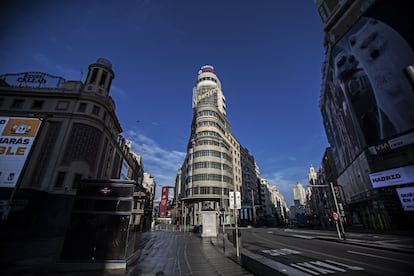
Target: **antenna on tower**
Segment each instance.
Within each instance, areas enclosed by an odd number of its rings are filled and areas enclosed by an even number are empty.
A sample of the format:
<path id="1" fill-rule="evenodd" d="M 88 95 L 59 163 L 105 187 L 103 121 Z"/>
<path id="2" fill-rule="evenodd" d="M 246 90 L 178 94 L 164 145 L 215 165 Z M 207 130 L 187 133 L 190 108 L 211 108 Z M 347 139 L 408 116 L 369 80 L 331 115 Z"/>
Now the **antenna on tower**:
<path id="1" fill-rule="evenodd" d="M 80 72 L 80 81 L 82 81 L 83 75 L 83 71 L 81 67 Z"/>

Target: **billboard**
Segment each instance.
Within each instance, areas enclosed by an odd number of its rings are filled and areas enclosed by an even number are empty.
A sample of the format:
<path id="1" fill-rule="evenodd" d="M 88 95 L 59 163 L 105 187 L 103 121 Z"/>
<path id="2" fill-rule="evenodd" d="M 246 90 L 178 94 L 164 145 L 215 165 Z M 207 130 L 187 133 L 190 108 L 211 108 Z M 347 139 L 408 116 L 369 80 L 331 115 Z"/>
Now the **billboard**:
<path id="1" fill-rule="evenodd" d="M 412 91 L 414 85 L 405 72 L 409 66 L 414 64 L 413 41 L 410 40 L 411 36 L 400 19 L 378 4 L 377 8 L 372 10 L 356 22 L 343 37 L 339 39 L 331 51 L 328 60 L 326 85 L 327 89 L 324 96 L 325 103 L 322 107 L 329 141 L 335 149 L 335 153 L 341 168 L 347 167 L 363 148 L 379 144 L 383 141 L 414 129 L 414 95 Z"/>
<path id="2" fill-rule="evenodd" d="M 15 187 L 29 155 L 32 146 L 36 137 L 41 124 L 40 120 L 36 118 L 10 117 L 0 117 L 0 188 L 5 187 L 11 188 Z"/>
<path id="3" fill-rule="evenodd" d="M 397 192 L 401 202 L 404 211 L 414 211 L 414 186 L 409 187 L 396 189 Z"/>
<path id="4" fill-rule="evenodd" d="M 121 174 L 120 179 L 123 180 L 132 180 L 132 178 L 133 176 L 131 167 L 130 167 L 125 159 L 122 161 Z"/>
<path id="5" fill-rule="evenodd" d="M 167 214 L 168 195 L 169 191 L 169 187 L 167 186 L 163 186 L 162 189 L 161 197 L 160 208 L 160 216 L 161 218 L 165 218 Z"/>
<path id="6" fill-rule="evenodd" d="M 369 175 L 373 188 L 378 188 L 399 185 L 406 184 L 414 182 L 414 165 L 408 165 L 410 166 L 401 167 L 393 169 L 387 170 L 382 171 L 369 174 Z"/>

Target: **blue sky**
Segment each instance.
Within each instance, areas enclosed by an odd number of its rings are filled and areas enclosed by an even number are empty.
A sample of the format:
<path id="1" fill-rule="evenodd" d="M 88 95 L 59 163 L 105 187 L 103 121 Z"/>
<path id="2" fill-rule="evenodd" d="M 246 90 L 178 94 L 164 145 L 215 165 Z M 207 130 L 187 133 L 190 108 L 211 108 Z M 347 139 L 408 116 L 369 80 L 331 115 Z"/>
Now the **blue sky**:
<path id="1" fill-rule="evenodd" d="M 153 175 L 158 185 L 173 185 L 177 171 L 183 161 L 189 136 L 192 116 L 192 89 L 195 83 L 197 72 L 202 65 L 209 64 L 214 66 L 221 81 L 227 104 L 227 116 L 231 124 L 232 132 L 243 146 L 254 156 L 263 176 L 281 190 L 289 205 L 293 204 L 292 186 L 297 182 L 307 185 L 309 164 L 313 164 L 317 170 L 327 143 L 319 108 L 320 85 L 322 80 L 321 68 L 324 57 L 322 24 L 313 1 L 298 0 L 286 1 L 267 0 L 249 1 L 245 0 L 211 1 L 191 0 L 99 1 L 95 0 L 53 1 L 5 0 L 0 15 L 0 74 L 39 71 L 63 77 L 67 80 L 85 80 L 89 64 L 102 57 L 111 60 L 115 74 L 111 94 L 116 104 L 116 112 L 126 137 L 133 141 L 133 150 L 142 156 L 145 171 Z"/>

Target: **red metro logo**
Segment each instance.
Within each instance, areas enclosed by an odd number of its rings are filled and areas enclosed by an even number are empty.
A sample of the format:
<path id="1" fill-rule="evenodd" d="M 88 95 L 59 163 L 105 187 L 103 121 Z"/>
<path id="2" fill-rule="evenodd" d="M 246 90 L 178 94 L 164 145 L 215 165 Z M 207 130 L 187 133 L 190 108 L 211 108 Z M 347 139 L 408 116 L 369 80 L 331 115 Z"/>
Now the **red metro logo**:
<path id="1" fill-rule="evenodd" d="M 112 192 L 112 189 L 108 187 L 104 187 L 99 190 L 99 191 L 102 195 L 106 196 L 108 194 Z"/>

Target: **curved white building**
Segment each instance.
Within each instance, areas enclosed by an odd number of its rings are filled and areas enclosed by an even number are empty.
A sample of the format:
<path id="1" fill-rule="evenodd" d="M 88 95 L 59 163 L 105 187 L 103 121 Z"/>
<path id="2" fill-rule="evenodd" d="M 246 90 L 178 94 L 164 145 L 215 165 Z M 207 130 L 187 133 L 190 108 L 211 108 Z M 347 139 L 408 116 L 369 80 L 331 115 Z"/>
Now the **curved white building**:
<path id="1" fill-rule="evenodd" d="M 182 166 L 181 191 L 180 200 L 186 208 L 186 223 L 197 225 L 202 224 L 200 215 L 202 211 L 217 211 L 217 221 L 229 223 L 233 222 L 229 208 L 229 191 L 240 191 L 241 180 L 240 145 L 230 132 L 230 125 L 226 117 L 226 102 L 222 90 L 221 83 L 216 74 L 213 66 L 205 65 L 199 70 L 195 86 L 193 90 L 193 118 L 191 126 L 191 133 L 187 148 L 187 156 Z"/>

